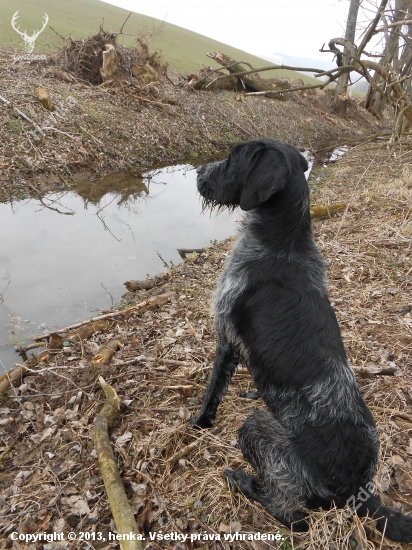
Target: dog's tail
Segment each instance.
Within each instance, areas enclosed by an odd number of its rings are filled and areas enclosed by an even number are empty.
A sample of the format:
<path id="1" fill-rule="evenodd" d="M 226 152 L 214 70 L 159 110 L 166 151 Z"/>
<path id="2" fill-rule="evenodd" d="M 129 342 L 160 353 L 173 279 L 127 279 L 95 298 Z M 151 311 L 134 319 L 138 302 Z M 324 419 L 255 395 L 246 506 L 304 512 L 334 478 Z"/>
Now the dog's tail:
<path id="1" fill-rule="evenodd" d="M 405 515 L 381 504 L 380 499 L 374 495 L 370 494 L 369 498 L 363 502 L 361 506 L 357 510 L 357 514 L 362 517 L 367 516 L 375 518 L 377 527 L 386 536 L 392 540 L 397 542 L 408 543 L 412 542 L 412 517 L 408 515 Z"/>

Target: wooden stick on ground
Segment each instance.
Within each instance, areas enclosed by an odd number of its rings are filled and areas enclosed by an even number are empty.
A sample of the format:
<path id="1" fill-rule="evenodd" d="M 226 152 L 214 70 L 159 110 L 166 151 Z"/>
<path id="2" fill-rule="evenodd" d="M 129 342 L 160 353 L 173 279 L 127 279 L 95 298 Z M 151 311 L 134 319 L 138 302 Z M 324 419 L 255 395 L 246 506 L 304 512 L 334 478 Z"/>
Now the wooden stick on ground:
<path id="1" fill-rule="evenodd" d="M 129 535 L 138 539 L 143 537 L 139 533 L 133 512 L 128 501 L 110 442 L 108 432 L 120 410 L 120 400 L 115 390 L 101 377 L 98 378 L 99 382 L 106 396 L 106 403 L 95 420 L 95 427 L 94 442 L 99 461 L 100 469 L 117 532 L 121 535 Z M 120 546 L 121 550 L 142 550 L 142 545 L 140 540 L 120 540 Z"/>
<path id="2" fill-rule="evenodd" d="M 180 366 L 189 367 L 193 365 L 193 363 L 191 362 L 178 360 L 163 358 L 157 358 L 156 361 L 160 363 L 163 363 L 167 365 L 176 366 Z"/>
<path id="3" fill-rule="evenodd" d="M 10 371 L 6 373 L 0 377 L 0 397 L 13 385 L 17 382 L 21 380 L 25 376 L 26 372 L 24 365 L 19 365 Z"/>
<path id="4" fill-rule="evenodd" d="M 93 357 L 92 360 L 93 364 L 107 364 L 110 360 L 115 351 L 119 348 L 121 342 L 120 339 L 113 339 L 101 346 Z"/>
<path id="5" fill-rule="evenodd" d="M 215 435 L 219 433 L 221 429 L 219 426 L 215 426 L 215 427 L 208 431 L 203 431 L 196 440 L 182 448 L 174 455 L 168 459 L 168 463 L 169 463 L 171 467 L 179 460 L 195 449 L 200 442 L 206 435 L 210 434 Z M 195 429 L 197 428 L 192 428 Z"/>
<path id="6" fill-rule="evenodd" d="M 375 406 L 369 406 L 369 408 L 373 411 L 379 412 L 387 414 L 401 418 L 408 421 L 412 422 L 412 414 L 410 414 L 399 411 L 392 409 L 387 409 L 383 407 Z"/>
<path id="7" fill-rule="evenodd" d="M 344 203 L 334 203 L 336 204 L 324 205 L 318 205 L 310 207 L 310 212 L 311 218 L 318 218 L 329 217 L 333 214 L 344 211 L 348 205 Z"/>
<path id="8" fill-rule="evenodd" d="M 378 367 L 360 367 L 352 366 L 353 371 L 362 375 L 371 376 L 376 376 L 381 375 L 392 376 L 396 373 L 396 368 L 392 367 L 389 367 L 385 369 L 382 369 Z"/>

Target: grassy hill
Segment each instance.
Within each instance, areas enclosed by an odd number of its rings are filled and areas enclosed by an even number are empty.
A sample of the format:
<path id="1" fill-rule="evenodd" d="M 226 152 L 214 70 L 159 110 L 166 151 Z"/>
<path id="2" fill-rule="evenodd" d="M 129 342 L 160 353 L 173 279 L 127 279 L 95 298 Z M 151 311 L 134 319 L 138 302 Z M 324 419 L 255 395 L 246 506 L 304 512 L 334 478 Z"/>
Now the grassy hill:
<path id="1" fill-rule="evenodd" d="M 51 30 L 50 26 L 63 36 L 77 39 L 97 33 L 102 22 L 106 30 L 119 31 L 129 12 L 121 8 L 96 0 L 25 0 L 1 0 L 2 7 L 0 17 L 0 46 L 23 49 L 23 40 L 11 26 L 12 15 L 18 10 L 19 14 L 18 25 L 21 31 L 26 30 L 30 36 L 35 29 L 41 28 L 43 15 L 47 13 L 49 17 L 49 24 L 37 39 L 34 53 L 57 49 L 61 44 L 61 39 Z M 202 65 L 216 65 L 213 61 L 206 57 L 206 52 L 219 50 L 236 59 L 248 62 L 255 67 L 267 66 L 269 62 L 212 39 L 181 27 L 136 13 L 133 13 L 123 31 L 135 35 L 156 29 L 160 30 L 151 42 L 153 46 L 161 50 L 171 69 L 183 72 L 197 72 Z M 289 78 L 301 78 L 303 75 L 290 71 L 277 70 L 261 74 L 267 77 L 274 76 L 283 76 Z M 124 43 L 129 46 L 133 41 L 133 37 L 124 37 Z M 303 79 L 309 82 L 314 81 L 309 76 Z"/>

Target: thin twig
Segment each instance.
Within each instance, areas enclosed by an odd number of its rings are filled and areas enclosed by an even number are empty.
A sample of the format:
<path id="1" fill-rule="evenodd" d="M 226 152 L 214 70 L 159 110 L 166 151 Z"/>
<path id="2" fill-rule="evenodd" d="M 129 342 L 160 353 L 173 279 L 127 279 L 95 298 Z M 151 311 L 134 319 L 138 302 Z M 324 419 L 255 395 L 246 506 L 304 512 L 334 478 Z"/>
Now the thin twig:
<path id="1" fill-rule="evenodd" d="M 8 100 L 2 96 L 0 94 L 0 100 L 11 108 L 21 117 L 28 122 L 33 125 L 38 132 L 43 135 L 43 132 L 41 128 L 31 119 L 24 113 L 19 109 L 13 106 L 13 104 Z"/>

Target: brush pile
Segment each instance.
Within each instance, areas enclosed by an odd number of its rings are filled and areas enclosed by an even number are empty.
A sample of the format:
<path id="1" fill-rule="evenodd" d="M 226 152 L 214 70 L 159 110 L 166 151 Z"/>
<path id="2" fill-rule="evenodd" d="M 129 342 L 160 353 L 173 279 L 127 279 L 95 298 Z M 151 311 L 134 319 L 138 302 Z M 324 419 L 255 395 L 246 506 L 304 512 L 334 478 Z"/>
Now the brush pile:
<path id="1" fill-rule="evenodd" d="M 110 44 L 115 47 L 116 45 L 116 35 L 113 33 L 107 33 L 101 27 L 99 33 L 87 39 L 83 39 L 75 41 L 70 37 L 66 39 L 63 51 L 67 69 L 78 77 L 93 84 L 100 84 L 102 81 L 100 70 L 103 64 L 103 54 L 106 44 Z"/>
<path id="2" fill-rule="evenodd" d="M 75 40 L 71 37 L 65 39 L 62 54 L 63 67 L 79 79 L 95 85 L 100 85 L 106 80 L 102 68 L 104 67 L 105 55 L 112 52 L 114 68 L 110 76 L 111 80 L 121 81 L 131 77 L 140 77 L 146 83 L 145 73 L 151 73 L 151 80 L 156 80 L 158 75 L 166 71 L 167 64 L 163 61 L 159 51 L 149 51 L 148 37 L 137 37 L 135 46 L 126 47 L 118 42 L 119 33 L 105 31 L 101 26 L 98 33 L 86 39 Z"/>

